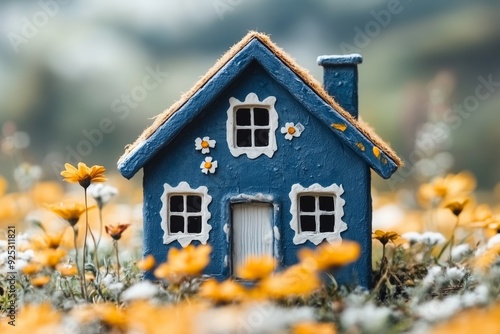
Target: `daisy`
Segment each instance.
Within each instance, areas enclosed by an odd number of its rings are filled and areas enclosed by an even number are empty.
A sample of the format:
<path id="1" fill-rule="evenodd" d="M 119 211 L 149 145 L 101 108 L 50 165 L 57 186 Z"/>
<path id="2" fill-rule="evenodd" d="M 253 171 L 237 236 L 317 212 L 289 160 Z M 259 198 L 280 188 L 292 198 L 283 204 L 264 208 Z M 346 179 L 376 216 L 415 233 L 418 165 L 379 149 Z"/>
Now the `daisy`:
<path id="1" fill-rule="evenodd" d="M 195 149 L 197 150 L 201 150 L 201 154 L 205 154 L 210 152 L 210 148 L 214 148 L 216 143 L 216 141 L 214 140 L 212 140 L 207 136 L 202 139 L 198 137 L 195 141 Z"/>
<path id="2" fill-rule="evenodd" d="M 103 173 L 107 170 L 103 166 L 95 165 L 89 168 L 85 163 L 79 162 L 77 168 L 72 165 L 68 163 L 65 164 L 65 170 L 60 173 L 64 177 L 64 181 L 72 183 L 79 183 L 85 190 L 89 187 L 92 182 L 104 182 L 107 180 Z"/>
<path id="3" fill-rule="evenodd" d="M 65 220 L 73 227 L 77 224 L 79 220 L 81 215 L 86 212 L 86 208 L 83 204 L 75 203 L 70 205 L 62 203 L 55 205 L 47 205 L 47 208 L 52 211 L 60 217 Z"/>
<path id="4" fill-rule="evenodd" d="M 285 135 L 285 139 L 290 140 L 294 137 L 300 137 L 301 134 L 304 128 L 303 127 L 299 122 L 296 126 L 293 122 L 287 122 L 284 127 L 281 128 L 281 133 Z"/>
<path id="5" fill-rule="evenodd" d="M 217 161 L 211 161 L 214 159 L 211 157 L 206 157 L 204 162 L 202 162 L 200 166 L 202 173 L 208 174 L 208 172 L 213 173 L 215 173 L 215 171 L 218 165 Z"/>

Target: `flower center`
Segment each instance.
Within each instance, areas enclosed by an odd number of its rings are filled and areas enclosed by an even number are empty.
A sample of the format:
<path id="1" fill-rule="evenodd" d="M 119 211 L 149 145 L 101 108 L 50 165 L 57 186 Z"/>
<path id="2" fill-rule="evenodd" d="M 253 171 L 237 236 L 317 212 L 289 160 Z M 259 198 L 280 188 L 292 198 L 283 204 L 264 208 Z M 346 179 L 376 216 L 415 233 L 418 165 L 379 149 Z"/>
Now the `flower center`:
<path id="1" fill-rule="evenodd" d="M 207 169 L 211 169 L 212 167 L 212 163 L 210 162 L 205 162 L 204 164 L 204 168 Z"/>
<path id="2" fill-rule="evenodd" d="M 208 148 L 209 147 L 209 143 L 206 141 L 202 141 L 201 144 L 202 148 Z"/>
<path id="3" fill-rule="evenodd" d="M 289 127 L 288 129 L 288 133 L 292 135 L 296 132 L 296 129 L 293 127 Z"/>

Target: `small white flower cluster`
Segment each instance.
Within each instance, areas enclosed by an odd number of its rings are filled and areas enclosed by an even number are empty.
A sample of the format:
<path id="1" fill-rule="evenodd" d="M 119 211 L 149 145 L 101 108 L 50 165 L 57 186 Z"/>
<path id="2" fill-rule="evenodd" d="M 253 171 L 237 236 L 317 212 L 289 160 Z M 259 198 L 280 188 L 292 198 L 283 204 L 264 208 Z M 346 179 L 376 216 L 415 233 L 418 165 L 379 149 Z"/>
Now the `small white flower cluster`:
<path id="1" fill-rule="evenodd" d="M 454 295 L 447 297 L 442 300 L 433 300 L 420 304 L 415 307 L 415 313 L 426 321 L 433 322 L 446 319 L 452 316 L 462 309 L 487 304 L 489 299 L 489 288 L 483 285 L 480 285 L 473 290 L 463 294 L 464 295 Z"/>
<path id="2" fill-rule="evenodd" d="M 31 165 L 27 163 L 23 163 L 14 170 L 14 178 L 17 184 L 19 189 L 22 191 L 29 189 L 42 177 L 42 167 L 35 165 Z"/>
<path id="3" fill-rule="evenodd" d="M 378 333 L 384 326 L 393 312 L 390 308 L 382 306 L 377 306 L 371 303 L 366 304 L 358 307 L 348 307 L 341 315 L 340 321 L 345 328 L 360 328 L 363 332 L 372 333 Z"/>
<path id="4" fill-rule="evenodd" d="M 103 206 L 109 202 L 112 198 L 118 194 L 118 190 L 114 187 L 104 183 L 94 183 L 89 186 L 87 190 L 89 194 L 97 203 L 98 207 L 102 209 Z"/>
<path id="5" fill-rule="evenodd" d="M 124 284 L 118 281 L 116 281 L 115 277 L 110 274 L 107 274 L 102 280 L 103 285 L 111 292 L 116 294 L 120 293 L 123 289 L 124 288 Z"/>
<path id="6" fill-rule="evenodd" d="M 141 299 L 150 299 L 156 295 L 159 291 L 157 286 L 149 281 L 145 281 L 139 282 L 134 284 L 124 291 L 122 292 L 121 296 L 121 300 L 126 301 Z"/>
<path id="7" fill-rule="evenodd" d="M 452 248 L 451 253 L 451 259 L 455 262 L 459 262 L 472 253 L 472 251 L 469 245 L 467 244 L 461 244 Z"/>
<path id="8" fill-rule="evenodd" d="M 402 237 L 406 239 L 412 244 L 420 243 L 424 244 L 428 246 L 435 246 L 443 243 L 447 240 L 446 239 L 441 233 L 437 232 L 428 231 L 426 232 L 421 233 L 415 232 L 408 232 L 403 234 Z"/>
<path id="9" fill-rule="evenodd" d="M 441 286 L 445 284 L 456 284 L 460 282 L 466 276 L 467 272 L 464 268 L 453 267 L 449 267 L 445 269 L 439 266 L 434 266 L 429 269 L 427 274 L 422 281 L 422 286 L 428 288 L 429 288 L 435 285 L 437 286 Z"/>

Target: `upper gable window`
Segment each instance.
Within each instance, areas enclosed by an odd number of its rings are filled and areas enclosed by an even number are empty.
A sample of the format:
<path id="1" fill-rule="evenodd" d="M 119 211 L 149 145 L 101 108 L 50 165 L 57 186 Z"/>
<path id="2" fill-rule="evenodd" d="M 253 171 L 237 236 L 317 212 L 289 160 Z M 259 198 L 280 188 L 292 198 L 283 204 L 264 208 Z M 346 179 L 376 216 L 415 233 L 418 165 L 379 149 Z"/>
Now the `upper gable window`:
<path id="1" fill-rule="evenodd" d="M 230 106 L 227 112 L 227 141 L 231 154 L 236 157 L 242 154 L 246 154 L 248 158 L 253 159 L 263 154 L 272 157 L 277 148 L 276 141 L 275 132 L 278 126 L 278 116 L 274 106 L 276 99 L 273 95 L 261 101 L 255 93 L 249 93 L 243 102 L 233 97 L 229 100 Z"/>
<path id="2" fill-rule="evenodd" d="M 208 206 L 212 199 L 208 192 L 207 187 L 201 186 L 193 190 L 186 182 L 181 182 L 177 187 L 173 187 L 168 184 L 164 184 L 164 192 L 161 199 L 163 204 L 160 213 L 162 219 L 161 226 L 164 232 L 163 239 L 164 243 L 168 244 L 174 241 L 178 241 L 184 248 L 194 240 L 197 240 L 206 245 L 210 231 L 212 227 L 207 223 L 211 216 L 208 210 Z"/>
<path id="3" fill-rule="evenodd" d="M 298 184 L 294 184 L 289 195 L 291 202 L 290 213 L 293 215 L 290 224 L 295 233 L 293 240 L 294 244 L 300 244 L 309 241 L 317 245 L 326 239 L 330 243 L 342 240 L 340 233 L 347 229 L 347 224 L 341 220 L 344 214 L 343 209 L 345 201 L 341 196 L 344 192 L 342 186 L 338 186 L 334 184 L 328 187 L 323 187 L 318 184 L 314 184 L 306 188 Z"/>

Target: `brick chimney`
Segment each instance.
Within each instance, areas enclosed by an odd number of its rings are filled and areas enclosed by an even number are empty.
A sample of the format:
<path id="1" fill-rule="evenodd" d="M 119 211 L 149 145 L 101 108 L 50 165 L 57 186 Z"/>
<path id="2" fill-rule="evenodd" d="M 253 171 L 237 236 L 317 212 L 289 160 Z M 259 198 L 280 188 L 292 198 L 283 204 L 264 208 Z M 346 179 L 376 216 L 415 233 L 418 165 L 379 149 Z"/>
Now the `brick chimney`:
<path id="1" fill-rule="evenodd" d="M 349 55 L 333 55 L 321 56 L 317 58 L 318 64 L 324 68 L 324 72 L 323 85 L 326 91 L 347 111 L 354 117 L 358 119 L 358 76 L 357 65 L 362 63 L 362 56 L 358 54 L 351 54 Z"/>

